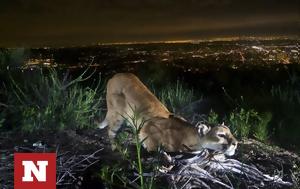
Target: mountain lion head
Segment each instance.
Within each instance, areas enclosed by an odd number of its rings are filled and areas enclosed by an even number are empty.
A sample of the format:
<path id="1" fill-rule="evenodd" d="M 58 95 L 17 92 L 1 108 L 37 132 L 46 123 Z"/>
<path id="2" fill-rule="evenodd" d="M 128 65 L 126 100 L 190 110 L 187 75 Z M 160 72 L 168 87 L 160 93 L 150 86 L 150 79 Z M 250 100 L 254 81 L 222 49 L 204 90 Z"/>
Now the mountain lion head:
<path id="1" fill-rule="evenodd" d="M 203 139 L 202 147 L 224 153 L 225 154 L 230 156 L 234 155 L 238 142 L 234 136 L 232 134 L 229 128 L 223 124 L 210 128 L 203 124 L 202 124 L 198 126 L 198 131 L 200 135 Z"/>

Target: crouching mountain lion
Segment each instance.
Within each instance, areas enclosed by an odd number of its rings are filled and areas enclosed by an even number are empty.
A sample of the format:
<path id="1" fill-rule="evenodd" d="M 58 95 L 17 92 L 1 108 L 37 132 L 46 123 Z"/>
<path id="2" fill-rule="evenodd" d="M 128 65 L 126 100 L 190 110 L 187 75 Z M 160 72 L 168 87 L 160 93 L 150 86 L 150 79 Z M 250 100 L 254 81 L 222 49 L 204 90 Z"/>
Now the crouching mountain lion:
<path id="1" fill-rule="evenodd" d="M 205 148 L 221 152 L 231 156 L 234 154 L 237 146 L 237 141 L 231 133 L 228 127 L 223 124 L 212 128 L 211 129 L 204 125 L 202 125 L 198 128 L 192 125 L 182 118 L 173 115 L 150 91 L 135 75 L 128 73 L 118 73 L 111 78 L 108 82 L 107 87 L 106 99 L 107 103 L 107 112 L 105 120 L 99 124 L 99 128 L 103 128 L 109 126 L 108 134 L 114 150 L 114 139 L 124 120 L 130 120 L 129 117 L 133 115 L 133 107 L 146 122 L 144 124 L 139 133 L 139 137 L 142 141 L 144 138 L 143 145 L 148 151 L 154 151 L 161 145 L 167 152 L 175 152 L 198 151 L 203 148 Z"/>

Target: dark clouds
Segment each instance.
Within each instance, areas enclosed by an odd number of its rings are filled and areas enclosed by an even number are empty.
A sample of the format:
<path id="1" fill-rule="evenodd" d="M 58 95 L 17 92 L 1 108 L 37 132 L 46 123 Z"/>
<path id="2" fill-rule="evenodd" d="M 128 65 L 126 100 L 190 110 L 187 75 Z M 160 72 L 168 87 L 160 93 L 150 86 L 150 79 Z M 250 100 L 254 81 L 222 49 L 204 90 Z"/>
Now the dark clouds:
<path id="1" fill-rule="evenodd" d="M 31 45 L 64 44 L 89 44 L 93 42 L 117 42 L 140 41 L 167 40 L 198 39 L 209 37 L 267 35 L 299 35 L 299 0 L 125 0 L 47 0 L 1 0 L 0 3 L 0 45 Z"/>

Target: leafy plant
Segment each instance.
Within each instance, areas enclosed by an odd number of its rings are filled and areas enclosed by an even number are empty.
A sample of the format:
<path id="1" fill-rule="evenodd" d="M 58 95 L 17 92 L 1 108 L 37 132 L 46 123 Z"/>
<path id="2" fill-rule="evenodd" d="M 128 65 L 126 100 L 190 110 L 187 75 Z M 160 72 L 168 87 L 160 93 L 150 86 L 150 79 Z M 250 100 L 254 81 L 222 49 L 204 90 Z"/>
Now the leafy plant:
<path id="1" fill-rule="evenodd" d="M 101 180 L 105 181 L 108 187 L 111 188 L 116 187 L 120 187 L 127 188 L 128 186 L 126 171 L 124 170 L 120 164 L 116 164 L 113 166 L 104 165 L 101 169 L 100 172 L 100 176 Z"/>
<path id="2" fill-rule="evenodd" d="M 134 188 L 138 188 L 145 189 L 143 188 L 152 189 L 154 181 L 154 176 L 148 177 L 144 177 L 144 170 L 149 167 L 143 164 L 141 153 L 142 155 L 142 144 L 146 138 L 144 139 L 139 138 L 140 131 L 146 122 L 135 109 L 135 108 L 131 107 L 133 114 L 125 116 L 124 117 L 129 124 L 127 128 L 129 128 L 132 135 L 133 142 L 136 150 L 136 157 L 133 161 L 129 155 L 128 145 L 128 139 L 130 136 L 125 132 L 120 133 L 117 140 L 116 149 L 120 152 L 122 159 L 126 161 L 125 165 L 127 165 L 127 167 L 121 164 L 116 167 L 115 166 L 109 167 L 103 167 L 101 171 L 102 179 L 106 181 L 109 185 L 113 185 L 114 178 L 116 178 L 118 182 L 122 183 L 123 187 L 128 187 L 130 186 Z M 151 172 L 155 172 L 157 167 L 153 164 L 150 165 Z M 128 174 L 133 172 L 137 172 L 137 174 Z M 139 183 L 136 182 L 139 181 Z"/>
<path id="3" fill-rule="evenodd" d="M 139 136 L 140 131 L 144 125 L 146 121 L 140 115 L 138 111 L 137 111 L 133 108 L 131 108 L 133 113 L 133 115 L 132 116 L 128 115 L 129 119 L 130 120 L 126 120 L 130 123 L 130 127 L 133 133 L 137 156 L 137 165 L 134 166 L 138 169 L 138 171 L 140 182 L 140 187 L 141 189 L 145 188 L 144 178 L 143 173 L 143 168 L 142 164 L 141 155 L 142 143 L 147 139 L 140 139 Z"/>
<path id="4" fill-rule="evenodd" d="M 219 115 L 213 111 L 211 111 L 208 116 L 207 119 L 207 123 L 210 125 L 215 125 L 219 124 Z"/>
<path id="5" fill-rule="evenodd" d="M 77 78 L 73 80 L 69 80 L 67 75 L 64 79 L 59 79 L 57 72 L 51 69 L 49 75 L 44 75 L 44 73 L 39 73 L 34 81 L 30 83 L 26 82 L 22 84 L 17 83 L 13 78 L 11 78 L 12 84 L 12 99 L 14 99 L 15 115 L 18 111 L 21 116 L 21 121 L 22 129 L 26 131 L 47 130 L 59 130 L 67 128 L 79 129 L 92 126 L 91 122 L 92 118 L 99 114 L 99 109 L 102 102 L 102 95 L 100 87 L 100 79 L 96 86 L 95 90 L 89 87 L 82 87 L 79 83 L 89 78 L 90 76 L 84 78 L 86 71 Z"/>
<path id="6" fill-rule="evenodd" d="M 272 118 L 272 114 L 270 113 L 266 113 L 261 116 L 259 113 L 252 109 L 248 110 L 242 108 L 233 112 L 229 115 L 229 119 L 228 121 L 230 124 L 231 131 L 239 138 L 246 138 L 252 136 L 253 136 L 262 141 L 265 141 L 268 137 L 268 131 L 267 127 Z"/>
<path id="7" fill-rule="evenodd" d="M 159 98 L 162 102 L 164 104 L 173 112 L 175 113 L 180 110 L 180 108 L 184 107 L 184 106 L 189 104 L 193 101 L 194 97 L 194 94 L 192 89 L 189 89 L 185 88 L 183 84 L 178 80 L 177 81 L 175 85 L 173 84 L 166 86 L 168 87 L 163 88 L 159 94 Z"/>
<path id="8" fill-rule="evenodd" d="M 262 115 L 257 117 L 258 118 L 258 122 L 256 126 L 254 128 L 254 137 L 261 141 L 265 141 L 267 140 L 269 136 L 268 131 L 268 125 L 272 119 L 272 114 L 269 112 L 267 112 L 263 114 Z"/>
<path id="9" fill-rule="evenodd" d="M 250 122 L 251 117 L 253 117 L 257 116 L 257 113 L 252 110 L 248 111 L 244 110 L 245 109 L 240 109 L 240 111 L 236 112 L 232 112 L 229 117 L 229 120 L 232 132 L 238 137 L 240 138 L 244 138 L 249 136 L 251 124 Z"/>

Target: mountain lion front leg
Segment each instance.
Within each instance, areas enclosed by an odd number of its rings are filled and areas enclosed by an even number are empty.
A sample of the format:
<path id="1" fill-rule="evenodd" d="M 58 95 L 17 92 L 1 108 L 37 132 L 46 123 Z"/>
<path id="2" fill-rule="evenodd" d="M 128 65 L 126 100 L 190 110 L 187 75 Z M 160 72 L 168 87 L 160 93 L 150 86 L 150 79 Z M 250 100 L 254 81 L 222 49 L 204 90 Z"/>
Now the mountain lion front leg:
<path id="1" fill-rule="evenodd" d="M 115 138 L 118 131 L 121 127 L 124 121 L 124 116 L 123 116 L 126 104 L 124 95 L 120 94 L 107 94 L 108 101 L 107 102 L 108 111 L 106 116 L 106 120 L 108 124 L 109 128 L 108 129 L 108 133 L 111 144 L 112 150 L 115 150 L 116 146 L 115 142 Z"/>

